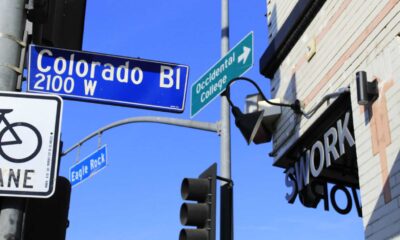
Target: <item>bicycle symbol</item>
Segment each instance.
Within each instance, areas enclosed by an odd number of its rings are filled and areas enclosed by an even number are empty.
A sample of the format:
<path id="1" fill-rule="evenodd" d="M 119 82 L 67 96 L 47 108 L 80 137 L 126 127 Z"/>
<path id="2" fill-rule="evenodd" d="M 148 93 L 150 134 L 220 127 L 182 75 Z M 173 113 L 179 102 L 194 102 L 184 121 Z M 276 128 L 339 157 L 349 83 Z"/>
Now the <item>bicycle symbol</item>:
<path id="1" fill-rule="evenodd" d="M 6 119 L 5 115 L 13 111 L 13 109 L 0 109 L 0 123 L 2 122 L 6 125 L 0 132 L 0 156 L 11 162 L 16 163 L 23 163 L 28 161 L 34 158 L 39 152 L 41 148 L 42 144 L 42 139 L 40 134 L 38 130 L 32 125 L 28 123 L 24 122 L 19 122 L 11 123 Z M 34 135 L 37 138 L 33 141 L 37 145 L 32 148 L 31 146 L 32 140 L 27 141 L 27 136 L 29 137 Z M 7 152 L 8 145 L 13 147 L 13 151 L 11 151 L 12 157 Z M 12 135 L 13 140 L 8 140 L 9 136 Z M 29 149 L 27 153 L 25 150 Z M 19 132 L 20 136 L 16 133 Z M 26 141 L 23 141 L 23 137 Z"/>

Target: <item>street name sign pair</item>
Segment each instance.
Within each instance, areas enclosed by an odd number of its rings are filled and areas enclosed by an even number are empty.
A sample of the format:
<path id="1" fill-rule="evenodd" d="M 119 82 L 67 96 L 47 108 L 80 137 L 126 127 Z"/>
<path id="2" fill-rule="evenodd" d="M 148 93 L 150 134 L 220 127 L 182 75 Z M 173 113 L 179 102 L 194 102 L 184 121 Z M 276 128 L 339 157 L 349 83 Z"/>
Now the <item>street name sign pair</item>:
<path id="1" fill-rule="evenodd" d="M 189 71 L 189 67 L 185 65 L 116 56 L 87 52 L 76 51 L 31 45 L 29 52 L 28 83 L 28 92 L 53 93 L 69 99 L 144 108 L 179 113 L 184 111 L 186 93 Z M 253 38 L 253 31 L 244 38 L 192 85 L 191 92 L 191 108 L 190 115 L 193 117 L 224 91 L 230 80 L 243 74 L 252 67 L 254 61 Z"/>

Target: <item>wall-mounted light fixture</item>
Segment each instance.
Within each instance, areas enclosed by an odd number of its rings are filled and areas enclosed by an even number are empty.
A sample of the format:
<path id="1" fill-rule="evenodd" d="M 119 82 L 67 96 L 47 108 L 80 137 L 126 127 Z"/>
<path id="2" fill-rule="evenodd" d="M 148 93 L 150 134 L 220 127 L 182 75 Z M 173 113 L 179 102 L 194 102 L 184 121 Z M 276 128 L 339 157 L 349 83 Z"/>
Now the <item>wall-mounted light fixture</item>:
<path id="1" fill-rule="evenodd" d="M 357 95 L 358 104 L 364 106 L 369 104 L 373 102 L 378 98 L 379 94 L 378 85 L 378 81 L 375 79 L 374 81 L 370 82 L 367 81 L 367 75 L 365 71 L 357 71 L 356 74 Z"/>
<path id="2" fill-rule="evenodd" d="M 261 94 L 253 94 L 246 96 L 245 113 L 246 114 L 255 112 L 259 111 L 263 111 L 262 125 L 268 132 L 272 133 L 275 131 L 276 127 L 276 123 L 279 118 L 280 118 L 282 111 L 281 106 L 272 105 L 265 101 L 262 96 Z M 275 103 L 280 103 L 280 99 L 276 98 L 278 99 L 271 99 L 268 101 Z"/>
<path id="3" fill-rule="evenodd" d="M 249 145 L 252 141 L 256 144 L 264 143 L 271 141 L 272 135 L 272 128 L 264 123 L 264 118 L 269 116 L 265 114 L 265 110 L 258 110 L 248 113 L 243 114 L 239 108 L 233 104 L 230 98 L 230 87 L 232 83 L 239 80 L 243 80 L 251 83 L 257 90 L 262 99 L 269 104 L 275 106 L 284 107 L 288 107 L 292 109 L 297 115 L 302 113 L 299 100 L 297 100 L 292 104 L 287 104 L 274 102 L 267 99 L 257 84 L 252 80 L 246 77 L 238 77 L 231 80 L 228 84 L 225 91 L 223 93 L 226 97 L 232 109 L 232 113 L 235 118 L 235 123 L 245 138 Z M 276 113 L 274 117 L 275 119 L 276 115 Z"/>

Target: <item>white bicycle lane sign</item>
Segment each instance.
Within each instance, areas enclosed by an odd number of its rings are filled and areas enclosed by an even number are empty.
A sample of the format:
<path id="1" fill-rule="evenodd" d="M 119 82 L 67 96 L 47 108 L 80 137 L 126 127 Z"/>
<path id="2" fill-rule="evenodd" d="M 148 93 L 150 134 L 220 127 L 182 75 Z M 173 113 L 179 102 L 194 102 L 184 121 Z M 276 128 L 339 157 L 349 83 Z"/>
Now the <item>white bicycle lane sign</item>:
<path id="1" fill-rule="evenodd" d="M 62 108 L 62 99 L 54 95 L 31 94 L 8 92 L 0 92 L 0 196 L 46 198 L 51 196 L 55 190 L 55 185 L 57 176 Z"/>

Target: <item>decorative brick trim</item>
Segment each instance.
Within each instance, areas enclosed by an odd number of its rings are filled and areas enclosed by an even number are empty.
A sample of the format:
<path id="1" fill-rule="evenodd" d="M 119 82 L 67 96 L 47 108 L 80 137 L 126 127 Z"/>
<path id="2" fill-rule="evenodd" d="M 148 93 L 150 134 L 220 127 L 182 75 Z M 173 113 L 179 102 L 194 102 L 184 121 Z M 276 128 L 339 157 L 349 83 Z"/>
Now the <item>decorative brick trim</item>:
<path id="1" fill-rule="evenodd" d="M 388 114 L 387 104 L 386 93 L 394 84 L 394 79 L 383 83 L 378 79 L 379 82 L 384 85 L 380 88 L 380 93 L 379 97 L 372 105 L 371 112 L 372 110 L 372 116 L 370 124 L 372 152 L 375 157 L 378 153 L 379 155 L 383 188 L 384 200 L 386 204 L 392 200 L 390 183 L 389 178 L 389 174 L 387 157 L 386 148 L 392 143 L 391 137 L 390 124 Z"/>

